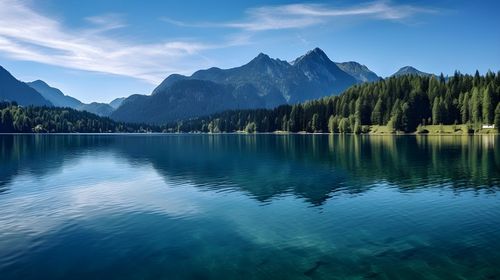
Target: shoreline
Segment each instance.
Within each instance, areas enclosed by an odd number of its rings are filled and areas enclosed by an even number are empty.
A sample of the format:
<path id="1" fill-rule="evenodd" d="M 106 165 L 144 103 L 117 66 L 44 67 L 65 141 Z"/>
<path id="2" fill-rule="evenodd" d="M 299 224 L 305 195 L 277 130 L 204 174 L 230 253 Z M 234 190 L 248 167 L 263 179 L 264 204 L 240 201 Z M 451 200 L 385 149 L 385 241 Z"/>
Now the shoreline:
<path id="1" fill-rule="evenodd" d="M 319 135 L 348 135 L 371 136 L 499 136 L 500 132 L 488 133 L 470 133 L 466 134 L 450 133 L 418 133 L 414 132 L 410 133 L 361 133 L 357 134 L 352 132 L 346 133 L 336 133 L 314 132 L 283 132 L 279 131 L 271 132 L 258 132 L 250 133 L 239 131 L 235 132 L 218 132 L 214 133 L 206 132 L 138 132 L 127 133 L 121 132 L 113 132 L 93 133 L 95 132 L 83 133 L 74 132 L 66 133 L 36 133 L 32 132 L 28 133 L 0 133 L 0 136 L 15 135 L 41 135 L 39 136 L 55 135 L 118 135 L 143 136 L 144 135 L 250 135 L 306 135 L 310 136 Z"/>

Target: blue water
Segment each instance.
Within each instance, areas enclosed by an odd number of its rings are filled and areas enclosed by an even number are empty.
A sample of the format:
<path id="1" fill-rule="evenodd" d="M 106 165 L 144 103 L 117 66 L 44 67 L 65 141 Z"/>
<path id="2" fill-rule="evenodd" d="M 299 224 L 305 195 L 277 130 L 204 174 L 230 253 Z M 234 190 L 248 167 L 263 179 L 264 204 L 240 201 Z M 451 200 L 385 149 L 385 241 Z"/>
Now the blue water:
<path id="1" fill-rule="evenodd" d="M 500 138 L 493 136 L 433 136 L 245 135 L 0 135 L 0 279 L 495 279 L 500 279 L 500 162 Z"/>

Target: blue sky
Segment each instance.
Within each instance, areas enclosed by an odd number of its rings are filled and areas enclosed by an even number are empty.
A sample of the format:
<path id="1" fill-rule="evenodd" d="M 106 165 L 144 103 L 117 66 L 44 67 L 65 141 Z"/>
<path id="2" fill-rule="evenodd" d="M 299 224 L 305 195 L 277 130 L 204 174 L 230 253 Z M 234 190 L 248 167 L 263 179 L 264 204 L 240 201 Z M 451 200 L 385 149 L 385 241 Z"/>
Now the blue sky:
<path id="1" fill-rule="evenodd" d="M 388 76 L 402 66 L 410 65 L 427 72 L 451 74 L 456 70 L 468 73 L 500 70 L 500 1 L 388 1 L 384 0 L 366 1 L 197 1 L 185 0 L 181 1 L 55 0 L 34 1 L 0 0 L 0 64 L 22 81 L 40 79 L 85 102 L 108 102 L 115 98 L 135 94 L 147 94 L 168 75 L 173 73 L 190 74 L 196 70 L 214 66 L 226 68 L 242 65 L 261 52 L 280 59 L 291 60 L 316 47 L 322 48 L 333 61 L 341 62 L 353 60 L 362 63 L 381 76 Z"/>

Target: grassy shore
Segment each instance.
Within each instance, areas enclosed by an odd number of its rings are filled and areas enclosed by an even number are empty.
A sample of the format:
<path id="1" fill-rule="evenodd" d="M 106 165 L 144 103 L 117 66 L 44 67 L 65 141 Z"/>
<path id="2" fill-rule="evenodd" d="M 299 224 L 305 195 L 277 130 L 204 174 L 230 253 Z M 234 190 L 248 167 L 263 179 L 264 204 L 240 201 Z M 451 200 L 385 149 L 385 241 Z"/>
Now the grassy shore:
<path id="1" fill-rule="evenodd" d="M 486 128 L 477 127 L 474 129 L 467 125 L 432 125 L 420 126 L 417 132 L 408 133 L 401 131 L 395 131 L 387 126 L 375 125 L 364 127 L 364 131 L 369 131 L 361 134 L 376 135 L 495 135 L 499 134 L 497 130 L 492 128 Z M 328 134 L 327 132 L 319 133 L 310 133 L 303 131 L 301 131 L 296 134 Z M 286 131 L 275 131 L 274 134 L 290 134 L 290 132 Z M 243 131 L 239 131 L 239 133 L 248 133 Z"/>
<path id="2" fill-rule="evenodd" d="M 416 132 L 410 133 L 406 133 L 398 131 L 395 132 L 386 126 L 381 126 L 375 125 L 369 127 L 369 134 L 381 135 L 392 134 L 407 134 L 430 135 L 469 135 L 473 134 L 476 135 L 499 134 L 497 130 L 492 128 L 472 127 L 468 125 L 431 125 L 419 126 Z"/>

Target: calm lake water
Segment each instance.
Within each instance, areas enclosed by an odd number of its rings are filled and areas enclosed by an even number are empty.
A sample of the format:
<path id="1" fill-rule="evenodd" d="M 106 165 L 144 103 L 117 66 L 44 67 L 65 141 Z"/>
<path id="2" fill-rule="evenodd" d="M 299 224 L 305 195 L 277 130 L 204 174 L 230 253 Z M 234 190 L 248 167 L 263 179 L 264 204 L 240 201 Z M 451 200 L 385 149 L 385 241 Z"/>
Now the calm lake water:
<path id="1" fill-rule="evenodd" d="M 258 135 L 0 135 L 0 279 L 373 279 L 500 279 L 500 138 L 493 136 L 422 136 Z"/>

